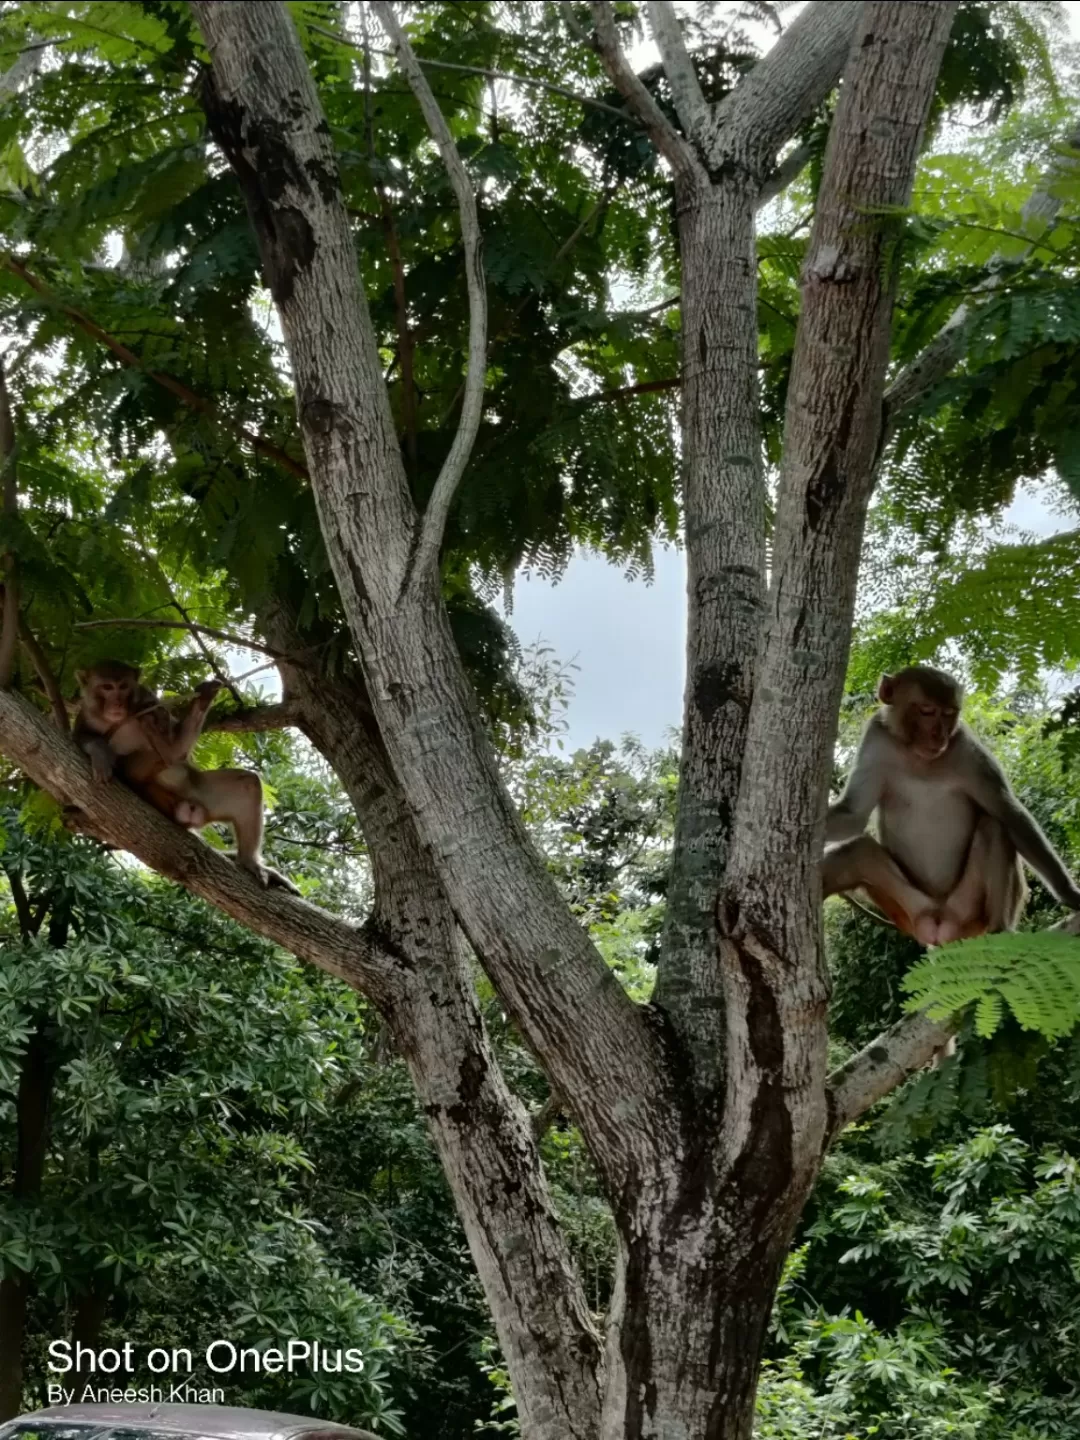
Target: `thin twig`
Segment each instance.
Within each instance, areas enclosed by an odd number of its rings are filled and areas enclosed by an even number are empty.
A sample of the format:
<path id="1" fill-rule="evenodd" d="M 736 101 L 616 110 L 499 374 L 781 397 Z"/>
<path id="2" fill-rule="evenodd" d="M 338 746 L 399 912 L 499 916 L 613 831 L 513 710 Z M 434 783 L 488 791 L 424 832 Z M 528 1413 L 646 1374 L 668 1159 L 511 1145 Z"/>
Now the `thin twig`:
<path id="1" fill-rule="evenodd" d="M 202 634 L 242 648 L 246 648 L 269 656 L 275 660 L 283 660 L 303 667 L 305 663 L 304 655 L 282 651 L 234 633 L 189 621 L 176 621 L 154 618 L 110 618 L 75 623 L 74 629 L 91 629 L 111 627 L 128 628 L 157 628 L 185 630 L 193 634 Z"/>
<path id="2" fill-rule="evenodd" d="M 19 628 L 20 641 L 37 674 L 44 692 L 50 703 L 51 710 L 58 729 L 65 735 L 69 733 L 68 709 L 58 682 L 45 653 L 30 628 L 24 617 L 20 617 Z"/>
<path id="3" fill-rule="evenodd" d="M 627 110 L 618 108 L 607 103 L 535 77 L 448 61 L 425 58 L 418 58 L 417 63 L 424 67 L 475 75 L 539 88 L 589 107 L 603 111 L 635 126 L 639 123 L 634 115 Z M 310 24 L 308 28 L 347 47 L 361 49 L 362 45 L 342 35 L 315 24 Z M 372 53 L 393 57 L 395 51 L 372 47 Z"/>
<path id="4" fill-rule="evenodd" d="M 243 706 L 244 701 L 237 688 L 235 683 L 222 672 L 201 634 L 199 628 L 173 593 L 171 602 L 188 626 L 196 645 L 208 663 L 214 676 L 232 695 L 238 706 Z"/>
<path id="5" fill-rule="evenodd" d="M 481 250 L 481 236 L 475 194 L 451 132 L 389 0 L 373 0 L 373 7 L 395 49 L 399 63 L 434 138 L 455 193 L 459 207 L 469 302 L 469 341 L 466 386 L 458 428 L 427 505 L 409 576 L 423 578 L 436 566 L 452 502 L 468 462 L 482 417 L 487 345 L 487 301 Z"/>
<path id="6" fill-rule="evenodd" d="M 19 616 L 20 605 L 16 556 L 10 549 L 3 556 L 4 594 L 2 621 L 0 628 L 0 689 L 7 689 L 12 681 L 18 644 Z M 0 355 L 0 473 L 3 477 L 2 492 L 2 509 L 6 523 L 13 525 L 18 512 L 17 473 L 17 444 L 6 383 L 3 359 Z"/>

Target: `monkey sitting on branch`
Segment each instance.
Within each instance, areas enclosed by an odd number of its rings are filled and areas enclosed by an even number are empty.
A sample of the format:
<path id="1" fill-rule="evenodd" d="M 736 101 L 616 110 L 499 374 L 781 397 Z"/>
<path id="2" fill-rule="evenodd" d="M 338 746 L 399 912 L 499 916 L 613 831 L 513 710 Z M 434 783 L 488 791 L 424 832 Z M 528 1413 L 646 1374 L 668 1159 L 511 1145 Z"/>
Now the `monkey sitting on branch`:
<path id="1" fill-rule="evenodd" d="M 215 680 L 202 683 L 189 700 L 174 710 L 140 682 L 138 669 L 119 661 L 104 661 L 77 673 L 82 698 L 74 726 L 74 740 L 89 757 L 95 779 L 107 783 L 116 772 L 140 796 L 183 828 L 200 829 L 213 822 L 227 822 L 235 829 L 236 851 L 232 857 L 264 886 L 275 885 L 299 894 L 294 884 L 262 861 L 263 797 L 261 780 L 255 772 L 239 769 L 200 770 L 187 759 L 204 726 L 212 702 L 223 684 Z"/>
<path id="2" fill-rule="evenodd" d="M 998 763 L 959 719 L 964 693 L 955 678 L 929 666 L 915 666 L 882 677 L 877 691 L 881 707 L 866 726 L 850 777 L 839 800 L 828 808 L 823 876 L 824 895 L 861 891 L 900 930 L 927 946 L 1015 928 L 1028 894 L 1020 857 L 1027 862 L 1063 906 L 1080 911 L 1080 890 L 1031 815 L 1017 799 Z M 872 812 L 877 810 L 878 839 L 864 832 Z"/>

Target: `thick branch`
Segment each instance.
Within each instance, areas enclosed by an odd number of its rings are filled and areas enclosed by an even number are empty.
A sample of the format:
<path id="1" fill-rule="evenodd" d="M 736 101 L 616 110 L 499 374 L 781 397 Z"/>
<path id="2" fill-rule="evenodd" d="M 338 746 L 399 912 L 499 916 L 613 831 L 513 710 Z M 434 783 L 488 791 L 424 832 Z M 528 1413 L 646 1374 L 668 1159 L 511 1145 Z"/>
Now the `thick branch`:
<path id="1" fill-rule="evenodd" d="M 0 265 L 10 270 L 44 298 L 49 306 L 65 316 L 88 335 L 106 346 L 122 363 L 143 373 L 182 402 L 186 407 L 219 423 L 259 453 L 272 459 L 299 478 L 308 479 L 306 467 L 280 448 L 232 419 L 211 402 L 165 372 L 147 369 L 138 355 L 99 326 L 81 311 L 62 302 L 43 281 L 13 255 L 0 255 Z"/>
<path id="2" fill-rule="evenodd" d="M 427 505 L 411 574 L 418 575 L 436 565 L 451 505 L 469 459 L 481 419 L 485 381 L 487 336 L 487 302 L 482 260 L 480 228 L 474 192 L 448 126 L 406 36 L 398 22 L 390 0 L 373 0 L 373 7 L 394 46 L 400 66 L 418 102 L 438 148 L 458 202 L 461 225 L 469 303 L 469 355 L 464 397 L 458 428 Z"/>
<path id="3" fill-rule="evenodd" d="M 696 143 L 711 118 L 711 106 L 706 102 L 691 59 L 685 45 L 680 25 L 671 0 L 649 0 L 648 9 L 653 34 L 661 55 L 665 73 L 680 122 L 687 137 Z"/>
<path id="4" fill-rule="evenodd" d="M 610 0 L 593 0 L 591 6 L 595 29 L 594 34 L 596 49 L 615 87 L 626 101 L 631 112 L 642 124 L 659 152 L 669 163 L 676 174 L 693 175 L 703 174 L 692 145 L 678 133 L 629 63 L 619 41 Z"/>
<path id="5" fill-rule="evenodd" d="M 969 319 L 978 302 L 977 298 L 957 308 L 942 328 L 918 355 L 903 368 L 887 389 L 885 398 L 890 426 L 912 409 L 950 373 L 962 357 L 964 334 Z M 1041 184 L 1023 207 L 1023 219 L 1035 236 L 1049 227 L 1062 205 L 1061 194 L 1054 191 L 1060 181 L 1080 171 L 1080 127 L 1076 127 L 1067 136 L 1064 151 L 1058 156 Z M 1023 256 L 1010 256 L 1008 261 L 999 255 L 989 262 L 993 272 L 978 288 L 978 298 L 989 295 L 998 289 L 1008 272 Z"/>
<path id="6" fill-rule="evenodd" d="M 938 0 L 882 0 L 866 5 L 829 139 L 824 174 L 803 282 L 803 296 L 787 406 L 773 570 L 760 670 L 751 716 L 736 829 L 734 875 L 764 925 L 794 926 L 782 953 L 816 953 L 817 881 L 828 770 L 847 659 L 863 530 L 882 436 L 882 400 L 896 280 L 893 215 L 909 201 L 921 140 L 956 5 Z M 803 898 L 784 906 L 784 919 L 775 915 L 778 896 Z"/>
<path id="7" fill-rule="evenodd" d="M 955 1026 L 933 1020 L 920 1012 L 905 1017 L 880 1035 L 829 1077 L 829 1119 L 826 1143 L 830 1143 L 850 1124 L 912 1075 L 927 1065 L 941 1052 L 955 1032 Z"/>
<path id="8" fill-rule="evenodd" d="M 170 822 L 119 783 L 102 785 L 94 781 L 84 756 L 23 698 L 13 692 L 0 692 L 0 751 L 60 803 L 77 807 L 82 813 L 78 824 L 115 848 L 127 850 L 152 869 L 181 884 L 239 922 L 305 960 L 360 988 L 377 1001 L 386 994 L 386 976 L 375 950 L 361 931 L 278 889 L 265 890 L 248 874 L 197 837 Z"/>
<path id="9" fill-rule="evenodd" d="M 773 46 L 716 109 L 705 145 L 705 155 L 711 168 L 727 160 L 743 164 L 762 182 L 778 151 L 825 100 L 841 76 L 863 8 L 861 0 L 811 0 Z"/>

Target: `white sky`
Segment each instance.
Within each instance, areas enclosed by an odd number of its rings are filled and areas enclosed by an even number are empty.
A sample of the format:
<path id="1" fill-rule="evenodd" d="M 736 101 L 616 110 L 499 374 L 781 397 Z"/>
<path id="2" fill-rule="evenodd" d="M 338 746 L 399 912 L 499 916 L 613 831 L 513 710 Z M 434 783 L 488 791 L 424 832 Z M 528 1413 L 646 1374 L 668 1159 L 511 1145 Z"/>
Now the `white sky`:
<path id="1" fill-rule="evenodd" d="M 553 647 L 559 658 L 576 662 L 575 692 L 567 715 L 569 748 L 588 745 L 597 737 L 616 740 L 625 733 L 637 734 L 649 746 L 663 742 L 670 727 L 680 725 L 685 667 L 685 566 L 680 550 L 656 550 L 654 583 L 628 581 L 623 573 L 600 557 L 582 552 L 573 559 L 563 579 L 555 585 L 522 575 L 516 580 L 511 623 L 524 645 L 542 639 Z M 1006 518 L 1021 530 L 1045 535 L 1063 527 L 1034 487 L 1017 496 Z M 1073 35 L 1080 41 L 1080 0 L 1065 0 Z M 634 53 L 635 64 L 646 64 L 647 56 Z"/>

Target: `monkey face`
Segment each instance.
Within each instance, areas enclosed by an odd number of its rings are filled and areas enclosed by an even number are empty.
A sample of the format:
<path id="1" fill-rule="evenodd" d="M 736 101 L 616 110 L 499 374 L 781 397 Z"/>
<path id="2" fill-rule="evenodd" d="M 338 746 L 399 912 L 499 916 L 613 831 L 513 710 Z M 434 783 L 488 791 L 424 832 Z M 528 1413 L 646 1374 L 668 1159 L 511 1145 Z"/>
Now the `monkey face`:
<path id="1" fill-rule="evenodd" d="M 131 715 L 139 676 L 138 669 L 117 662 L 105 662 L 78 674 L 84 705 L 110 726 L 119 725 Z"/>
<path id="2" fill-rule="evenodd" d="M 955 729 L 958 717 L 957 710 L 932 701 L 920 693 L 906 706 L 905 727 L 909 744 L 914 752 L 923 759 L 933 760 L 943 755 L 948 748 Z"/>

